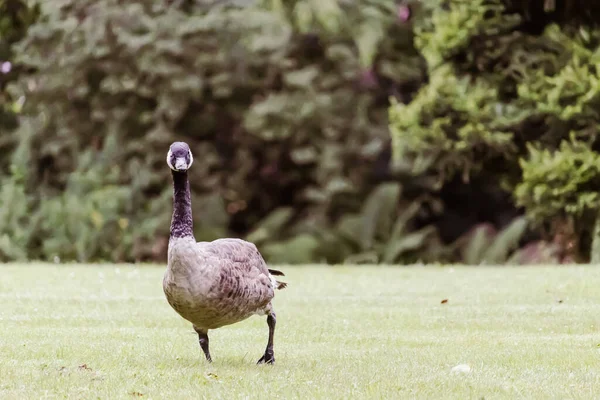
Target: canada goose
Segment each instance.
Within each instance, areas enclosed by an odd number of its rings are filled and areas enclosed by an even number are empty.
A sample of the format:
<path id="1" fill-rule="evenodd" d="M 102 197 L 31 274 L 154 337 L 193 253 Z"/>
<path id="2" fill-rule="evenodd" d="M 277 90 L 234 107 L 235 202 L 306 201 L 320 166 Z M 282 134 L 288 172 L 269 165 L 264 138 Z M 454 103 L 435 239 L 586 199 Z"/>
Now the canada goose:
<path id="1" fill-rule="evenodd" d="M 257 363 L 274 363 L 273 340 L 276 322 L 276 316 L 271 301 L 274 296 L 275 289 L 283 289 L 288 284 L 275 280 L 274 275 L 285 275 L 277 270 L 268 269 L 266 263 L 254 244 L 240 239 L 227 238 L 208 242 L 196 242 L 193 232 L 193 226 L 190 188 L 187 173 L 194 159 L 188 145 L 183 142 L 175 142 L 170 147 L 167 157 L 167 163 L 172 171 L 174 193 L 173 198 L 173 211 L 168 248 L 168 263 L 163 282 L 163 289 L 168 302 L 179 315 L 191 322 L 199 338 L 199 343 L 208 361 L 212 361 L 209 349 L 208 330 L 239 322 L 255 314 L 266 315 L 269 331 L 267 347 L 263 356 Z"/>

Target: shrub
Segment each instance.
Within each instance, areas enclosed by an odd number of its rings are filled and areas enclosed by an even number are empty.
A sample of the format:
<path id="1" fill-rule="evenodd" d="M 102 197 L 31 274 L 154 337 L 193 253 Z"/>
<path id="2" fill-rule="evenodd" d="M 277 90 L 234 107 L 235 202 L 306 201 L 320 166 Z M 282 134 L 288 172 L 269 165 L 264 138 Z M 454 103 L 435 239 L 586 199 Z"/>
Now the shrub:
<path id="1" fill-rule="evenodd" d="M 411 166 L 412 175 L 435 180 L 439 189 L 437 196 L 456 186 L 457 176 L 467 185 L 471 182 L 484 182 L 513 195 L 515 199 L 505 208 L 496 213 L 520 209 L 538 226 L 546 226 L 547 239 L 571 249 L 574 256 L 581 260 L 589 259 L 592 223 L 595 219 L 596 195 L 592 188 L 597 177 L 593 164 L 598 146 L 598 85 L 597 57 L 600 41 L 600 30 L 591 23 L 600 13 L 597 5 L 575 1 L 553 2 L 514 2 L 501 0 L 453 1 L 427 3 L 427 13 L 416 28 L 415 44 L 427 62 L 429 81 L 408 104 L 393 103 L 390 112 L 395 158 L 398 164 Z M 439 212 L 447 213 L 452 204 L 444 203 Z M 473 203 L 473 214 L 480 208 Z M 510 221 L 505 221 L 496 228 L 506 225 Z M 564 240 L 555 237 L 566 236 Z"/>

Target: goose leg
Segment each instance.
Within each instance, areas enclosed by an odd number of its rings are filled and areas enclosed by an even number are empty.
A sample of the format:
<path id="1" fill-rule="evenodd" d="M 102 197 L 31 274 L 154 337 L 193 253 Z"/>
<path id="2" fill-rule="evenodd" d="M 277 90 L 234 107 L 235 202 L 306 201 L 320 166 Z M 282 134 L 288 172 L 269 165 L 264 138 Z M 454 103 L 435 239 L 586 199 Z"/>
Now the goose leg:
<path id="1" fill-rule="evenodd" d="M 194 329 L 197 333 L 199 337 L 199 342 L 200 346 L 204 353 L 208 362 L 212 362 L 212 359 L 209 350 L 209 339 L 207 334 L 207 330 L 200 329 L 196 327 L 194 327 Z"/>
<path id="2" fill-rule="evenodd" d="M 267 322 L 269 329 L 269 333 L 267 346 L 264 355 L 258 360 L 257 364 L 265 363 L 272 364 L 275 362 L 273 347 L 274 334 L 276 323 L 276 316 L 275 312 L 270 312 L 267 318 Z"/>

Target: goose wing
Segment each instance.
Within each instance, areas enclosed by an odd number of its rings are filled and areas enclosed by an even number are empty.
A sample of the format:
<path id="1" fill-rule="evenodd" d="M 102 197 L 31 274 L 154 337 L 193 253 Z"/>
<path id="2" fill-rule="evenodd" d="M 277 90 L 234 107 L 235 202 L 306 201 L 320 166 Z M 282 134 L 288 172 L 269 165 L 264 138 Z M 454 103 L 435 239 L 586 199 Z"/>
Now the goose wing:
<path id="1" fill-rule="evenodd" d="M 218 239 L 211 242 L 202 242 L 198 244 L 203 246 L 203 250 L 212 254 L 218 259 L 221 270 L 221 282 L 235 280 L 237 282 L 252 286 L 256 284 L 262 285 L 265 281 L 274 289 L 282 289 L 286 287 L 286 283 L 277 281 L 274 277 L 274 275 L 280 276 L 285 275 L 280 271 L 268 268 L 266 263 L 256 246 L 252 243 L 241 239 L 230 238 Z"/>
<path id="2" fill-rule="evenodd" d="M 198 244 L 203 246 L 204 250 L 209 252 L 220 259 L 228 262 L 237 264 L 244 272 L 249 272 L 258 271 L 268 276 L 269 272 L 266 263 L 257 248 L 253 243 L 245 241 L 241 239 L 226 238 L 224 239 L 218 239 L 211 242 L 199 242 Z"/>

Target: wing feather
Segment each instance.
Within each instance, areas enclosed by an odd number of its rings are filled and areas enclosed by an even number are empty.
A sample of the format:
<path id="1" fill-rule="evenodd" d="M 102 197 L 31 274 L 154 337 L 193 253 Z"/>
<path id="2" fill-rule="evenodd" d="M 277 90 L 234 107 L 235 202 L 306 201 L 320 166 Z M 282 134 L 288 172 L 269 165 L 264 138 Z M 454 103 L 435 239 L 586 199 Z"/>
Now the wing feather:
<path id="1" fill-rule="evenodd" d="M 203 246 L 220 259 L 227 262 L 221 265 L 235 265 L 237 269 L 241 269 L 242 274 L 249 277 L 254 277 L 257 271 L 270 279 L 273 276 L 285 276 L 283 272 L 273 269 L 269 269 L 264 259 L 257 248 L 253 243 L 240 239 L 232 238 L 216 239 L 211 242 L 204 242 Z M 274 282 L 273 289 L 282 289 L 286 287 L 287 283 L 278 281 L 272 279 Z"/>

